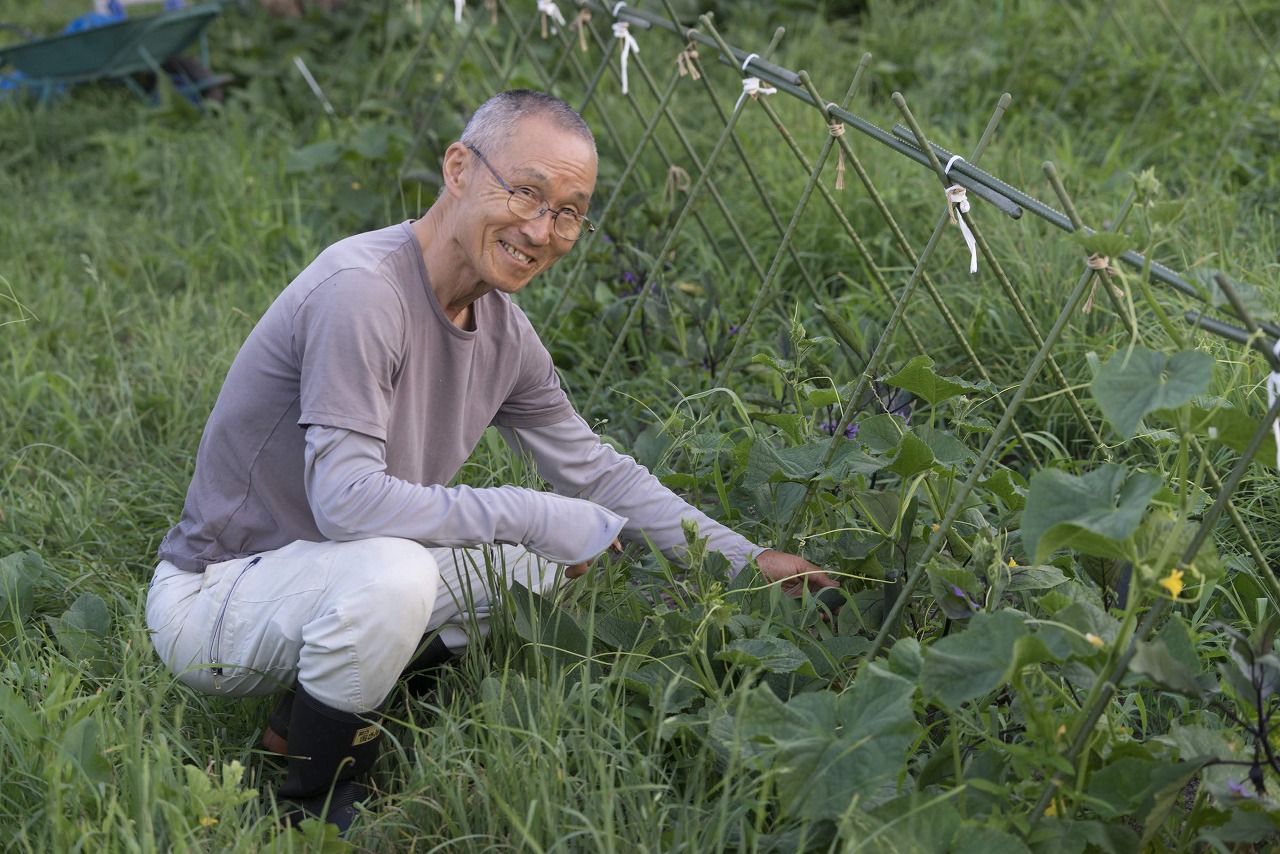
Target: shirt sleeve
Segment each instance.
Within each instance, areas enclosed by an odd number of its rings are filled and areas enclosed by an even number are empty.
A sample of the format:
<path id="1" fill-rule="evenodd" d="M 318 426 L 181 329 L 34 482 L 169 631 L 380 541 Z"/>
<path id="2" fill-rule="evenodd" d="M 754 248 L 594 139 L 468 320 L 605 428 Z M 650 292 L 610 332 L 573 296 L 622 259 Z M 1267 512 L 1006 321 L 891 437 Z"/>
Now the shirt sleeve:
<path id="1" fill-rule="evenodd" d="M 737 574 L 753 558 L 765 550 L 710 517 L 665 486 L 641 464 L 604 444 L 585 421 L 575 413 L 571 418 L 543 427 L 498 428 L 503 437 L 517 452 L 532 458 L 539 474 L 561 495 L 583 498 L 602 505 L 629 519 L 621 532 L 624 539 L 641 541 L 646 537 L 664 554 L 682 564 L 687 548 L 682 523 L 685 519 L 696 523 L 700 536 L 707 538 L 709 547 L 724 554 Z"/>
<path id="2" fill-rule="evenodd" d="M 320 424 L 357 431 L 385 441 L 392 407 L 394 378 L 404 354 L 405 311 L 396 292 L 385 280 L 360 270 L 347 269 L 339 271 L 315 288 L 300 305 L 293 318 L 292 343 L 300 369 L 300 425 Z"/>
<path id="3" fill-rule="evenodd" d="M 568 565 L 589 561 L 605 551 L 622 530 L 625 520 L 602 506 L 583 500 L 511 486 L 484 488 L 415 484 L 386 474 L 385 443 L 362 433 L 317 424 L 307 428 L 304 461 L 304 488 L 320 534 L 338 542 L 378 536 L 402 537 L 434 547 L 464 548 L 487 543 L 519 543 L 544 559 Z"/>

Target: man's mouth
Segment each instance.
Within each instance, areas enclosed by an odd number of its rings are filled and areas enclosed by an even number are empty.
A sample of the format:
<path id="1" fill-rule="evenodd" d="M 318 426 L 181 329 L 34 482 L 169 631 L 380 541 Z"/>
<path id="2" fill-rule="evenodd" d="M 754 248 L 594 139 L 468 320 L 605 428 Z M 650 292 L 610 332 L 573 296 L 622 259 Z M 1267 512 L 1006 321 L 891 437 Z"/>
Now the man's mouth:
<path id="1" fill-rule="evenodd" d="M 526 264 L 532 264 L 534 259 L 516 249 L 512 246 L 504 241 L 499 240 L 498 242 L 509 255 L 521 263 Z"/>

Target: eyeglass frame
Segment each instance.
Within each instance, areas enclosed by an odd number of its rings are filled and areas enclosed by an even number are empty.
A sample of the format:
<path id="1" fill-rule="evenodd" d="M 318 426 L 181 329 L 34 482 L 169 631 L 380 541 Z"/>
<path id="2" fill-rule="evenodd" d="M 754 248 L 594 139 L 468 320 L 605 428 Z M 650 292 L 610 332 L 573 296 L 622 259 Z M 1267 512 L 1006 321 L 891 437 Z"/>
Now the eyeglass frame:
<path id="1" fill-rule="evenodd" d="M 473 144 L 464 142 L 464 147 L 471 151 L 487 169 L 509 195 L 507 205 L 510 212 L 526 221 L 533 221 L 550 212 L 552 219 L 552 232 L 561 239 L 575 242 L 587 234 L 593 233 L 597 226 L 588 218 L 566 208 L 553 210 L 549 202 L 542 196 L 527 188 L 519 190 L 511 187 Z M 510 207 L 517 192 L 538 199 L 540 210 L 533 216 L 527 217 Z M 576 237 L 570 238 L 560 234 L 556 228 L 559 215 L 567 213 L 580 222 L 583 228 Z"/>

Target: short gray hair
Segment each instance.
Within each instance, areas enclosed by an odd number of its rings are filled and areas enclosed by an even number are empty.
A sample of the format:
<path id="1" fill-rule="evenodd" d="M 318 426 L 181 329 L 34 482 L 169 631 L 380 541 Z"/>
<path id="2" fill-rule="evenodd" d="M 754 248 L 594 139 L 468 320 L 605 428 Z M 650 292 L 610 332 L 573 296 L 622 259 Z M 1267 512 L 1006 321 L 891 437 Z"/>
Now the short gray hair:
<path id="1" fill-rule="evenodd" d="M 461 134 L 460 142 L 471 145 L 484 152 L 500 148 L 511 139 L 520 121 L 527 117 L 540 116 L 550 120 L 561 129 L 579 136 L 591 144 L 593 153 L 596 153 L 595 139 L 590 129 L 579 113 L 563 101 L 547 93 L 529 89 L 515 89 L 496 94 L 483 103 L 474 113 Z"/>

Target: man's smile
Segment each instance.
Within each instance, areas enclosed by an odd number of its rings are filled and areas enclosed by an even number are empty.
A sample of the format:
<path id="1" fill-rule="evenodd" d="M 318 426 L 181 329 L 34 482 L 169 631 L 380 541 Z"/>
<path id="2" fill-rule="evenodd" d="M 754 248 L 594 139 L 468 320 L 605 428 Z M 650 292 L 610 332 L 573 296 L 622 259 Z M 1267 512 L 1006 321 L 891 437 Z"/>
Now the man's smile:
<path id="1" fill-rule="evenodd" d="M 534 259 L 520 251 L 504 241 L 500 240 L 498 242 L 509 255 L 519 262 L 526 264 L 534 264 Z"/>

